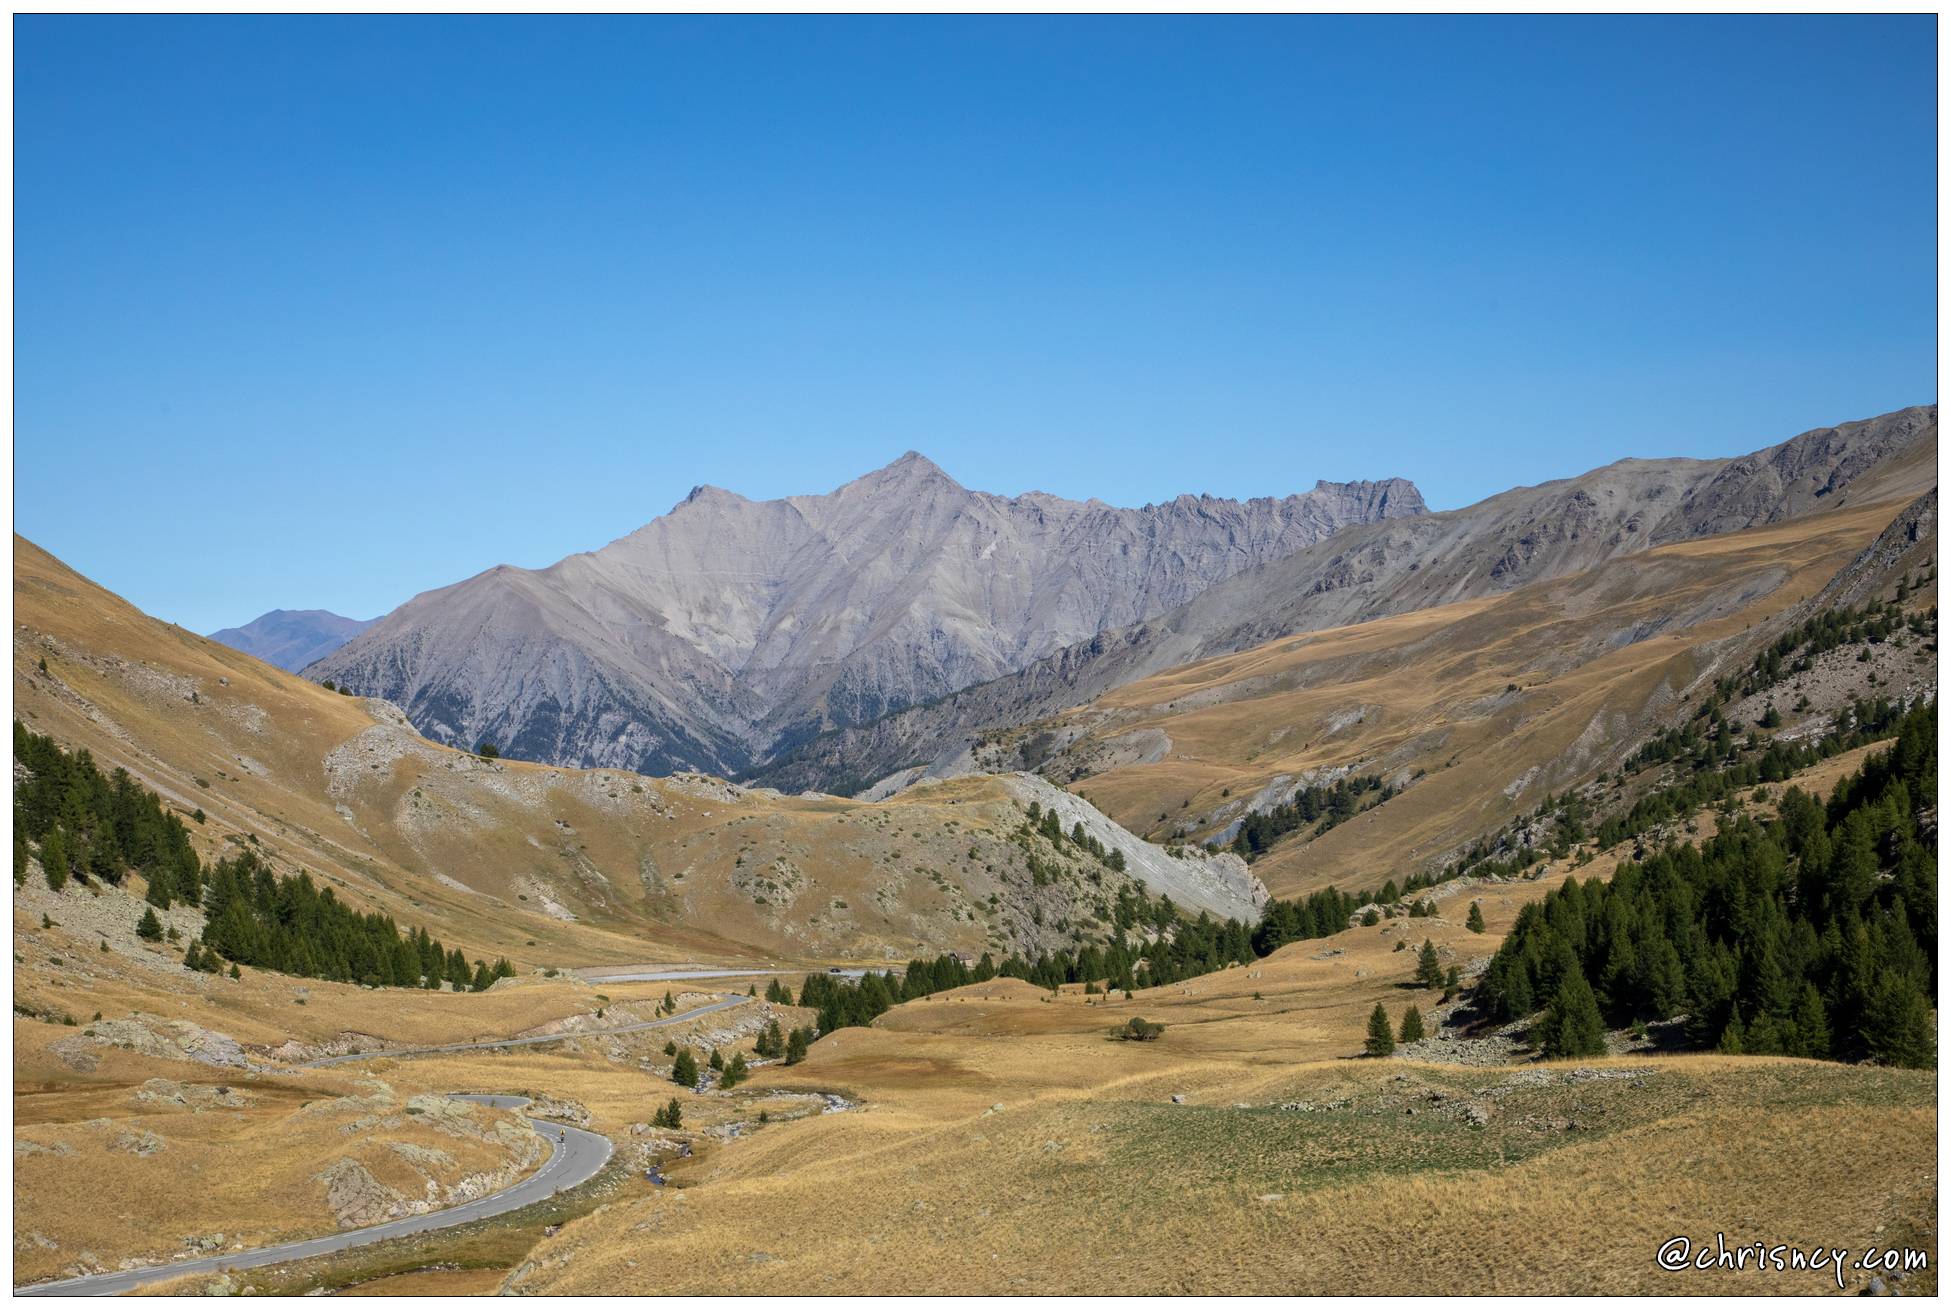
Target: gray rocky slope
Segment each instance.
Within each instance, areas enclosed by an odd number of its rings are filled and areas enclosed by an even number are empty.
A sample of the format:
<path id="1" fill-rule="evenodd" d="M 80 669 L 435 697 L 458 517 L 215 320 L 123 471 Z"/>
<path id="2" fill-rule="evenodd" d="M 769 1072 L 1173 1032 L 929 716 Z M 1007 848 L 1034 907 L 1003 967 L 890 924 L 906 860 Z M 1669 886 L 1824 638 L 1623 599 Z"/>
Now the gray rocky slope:
<path id="1" fill-rule="evenodd" d="M 1003 677 L 859 727 L 828 733 L 788 753 L 754 780 L 783 789 L 852 790 L 907 768 L 919 776 L 1035 763 L 969 751 L 988 731 L 1032 723 L 1140 678 L 1198 660 L 1242 650 L 1291 633 L 1325 628 L 1509 590 L 1537 580 L 1577 573 L 1621 554 L 1768 524 L 1844 504 L 1922 493 L 1935 485 L 1936 408 L 1933 404 L 1812 431 L 1750 455 L 1723 460 L 1624 460 L 1577 477 L 1508 491 L 1463 509 L 1353 526 L 1312 547 L 1242 572 L 1163 615 L 1096 634 Z"/>
<path id="2" fill-rule="evenodd" d="M 1172 610 L 1221 580 L 1312 546 L 1347 526 L 1422 514 L 1422 497 L 1404 480 L 1318 485 L 1304 495 L 1239 501 L 1187 496 L 1133 510 L 1033 493 L 1009 498 L 968 490 L 914 452 L 829 494 L 760 502 L 703 486 L 663 517 L 599 550 L 536 571 L 503 566 L 413 599 L 305 672 L 396 703 L 431 738 L 470 747 L 485 739 L 521 758 L 664 773 L 689 768 L 734 776 L 823 731 L 864 722 L 1009 673 L 1094 634 Z"/>
<path id="3" fill-rule="evenodd" d="M 226 628 L 207 635 L 212 639 L 288 671 L 295 672 L 333 652 L 371 625 L 375 621 L 351 619 L 325 610 L 290 610 L 274 609 L 240 627 Z"/>

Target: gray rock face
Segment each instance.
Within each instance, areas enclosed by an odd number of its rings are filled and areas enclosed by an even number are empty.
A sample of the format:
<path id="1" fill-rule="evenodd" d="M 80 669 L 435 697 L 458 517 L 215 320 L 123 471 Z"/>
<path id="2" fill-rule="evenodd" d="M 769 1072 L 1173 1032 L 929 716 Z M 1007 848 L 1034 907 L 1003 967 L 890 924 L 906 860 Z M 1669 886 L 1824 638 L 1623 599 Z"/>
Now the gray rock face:
<path id="1" fill-rule="evenodd" d="M 332 653 L 376 621 L 350 619 L 325 610 L 271 610 L 241 627 L 227 628 L 208 634 L 210 638 L 288 671 L 295 672 Z"/>
<path id="2" fill-rule="evenodd" d="M 1935 486 L 1906 507 L 1874 541 L 1803 607 L 1810 615 L 1826 609 L 1860 607 L 1901 578 L 1924 575 L 1937 560 L 1937 492 Z"/>
<path id="3" fill-rule="evenodd" d="M 754 780 L 783 790 L 844 789 L 925 763 L 935 775 L 956 772 L 984 730 L 1033 723 L 1140 678 L 1194 661 L 1247 649 L 1288 634 L 1332 627 L 1496 593 L 1588 569 L 1612 558 L 1657 546 L 1750 528 L 1845 504 L 1916 495 L 1936 485 L 1934 404 L 1810 432 L 1750 455 L 1728 460 L 1625 460 L 1567 480 L 1515 489 L 1462 509 L 1353 525 L 1314 545 L 1234 575 L 1157 618 L 1105 630 L 998 679 L 860 727 L 831 733 L 786 753 Z M 986 760 L 987 768 L 1034 767 L 1035 760 Z"/>
<path id="4" fill-rule="evenodd" d="M 1013 499 L 964 489 L 925 458 L 913 453 L 830 494 L 761 502 L 702 486 L 665 516 L 603 548 L 536 571 L 503 566 L 412 600 L 306 672 L 397 703 L 429 737 L 469 747 L 488 739 L 508 754 L 558 763 L 735 774 L 823 731 L 866 721 L 1008 673 L 1094 634 L 1171 610 L 1219 581 L 1313 545 L 1347 526 L 1423 513 L 1417 489 L 1401 480 L 1318 485 L 1304 495 L 1241 502 L 1190 496 L 1134 510 L 1031 493 Z"/>
<path id="5" fill-rule="evenodd" d="M 1009 779 L 1010 788 L 1023 802 L 1035 802 L 1058 813 L 1065 833 L 1078 824 L 1108 848 L 1123 852 L 1127 872 L 1154 895 L 1168 896 L 1179 907 L 1249 924 L 1258 922 L 1270 895 L 1243 859 L 1229 852 L 1211 853 L 1195 845 L 1178 855 L 1136 836 L 1105 816 L 1087 801 L 1032 774 L 1016 774 Z"/>

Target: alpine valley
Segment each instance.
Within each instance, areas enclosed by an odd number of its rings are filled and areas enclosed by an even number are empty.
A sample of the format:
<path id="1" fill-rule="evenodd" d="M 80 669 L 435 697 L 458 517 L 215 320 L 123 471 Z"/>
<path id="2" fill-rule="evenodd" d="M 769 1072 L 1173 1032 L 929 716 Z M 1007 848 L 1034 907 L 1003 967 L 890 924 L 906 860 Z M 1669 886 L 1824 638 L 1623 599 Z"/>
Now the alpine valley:
<path id="1" fill-rule="evenodd" d="M 23 537 L 14 548 L 15 1285 L 41 1292 L 622 1294 L 1728 1292 L 1732 1275 L 1654 1262 L 1673 1233 L 1936 1252 L 1937 410 L 1933 404 L 1807 431 L 1736 459 L 1635 458 L 1437 513 L 1399 476 L 1242 501 L 1193 496 L 1141 507 L 969 490 L 913 452 L 830 493 L 759 502 L 708 486 L 622 539 L 537 570 L 504 565 L 413 598 L 370 623 L 290 609 L 203 637 L 153 618 Z M 1893 1271 L 1758 1266 L 1741 1292 L 1890 1291 Z M 1935 1291 L 1935 1258 L 1899 1287 Z"/>

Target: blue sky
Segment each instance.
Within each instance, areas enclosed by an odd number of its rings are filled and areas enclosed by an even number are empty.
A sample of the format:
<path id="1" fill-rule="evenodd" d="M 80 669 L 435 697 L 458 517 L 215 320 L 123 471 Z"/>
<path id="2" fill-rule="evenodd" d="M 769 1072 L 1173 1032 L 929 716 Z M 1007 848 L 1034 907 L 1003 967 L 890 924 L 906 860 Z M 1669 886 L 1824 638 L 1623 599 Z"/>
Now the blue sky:
<path id="1" fill-rule="evenodd" d="M 19 530 L 156 615 L 204 631 L 283 605 L 369 615 L 501 561 L 536 566 L 629 532 L 707 481 L 756 497 L 823 491 L 916 447 L 969 486 L 1143 503 L 1185 491 L 1242 496 L 1304 491 L 1317 478 L 1410 476 L 1439 508 L 1633 455 L 1725 455 L 1935 397 L 1935 22 L 1934 18 L 1072 20 L 200 19 L 16 18 L 16 521 Z"/>

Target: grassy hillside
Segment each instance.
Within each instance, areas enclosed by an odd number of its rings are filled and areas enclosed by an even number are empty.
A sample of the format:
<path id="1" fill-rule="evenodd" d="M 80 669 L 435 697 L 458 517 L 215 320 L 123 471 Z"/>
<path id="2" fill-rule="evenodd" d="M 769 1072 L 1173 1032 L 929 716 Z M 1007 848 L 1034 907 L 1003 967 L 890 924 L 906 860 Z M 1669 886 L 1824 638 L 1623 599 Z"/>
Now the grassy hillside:
<path id="1" fill-rule="evenodd" d="M 343 741 L 401 742 L 368 708 L 254 667 L 202 666 L 203 644 L 143 654 L 141 618 L 107 606 L 137 634 L 125 650 L 72 618 L 22 632 L 16 679 L 41 681 L 32 723 L 207 805 L 192 834 L 213 853 L 245 843 L 337 878 L 348 896 L 387 906 L 484 956 L 526 932 L 522 974 L 479 994 L 329 984 L 247 969 L 239 979 L 183 970 L 178 946 L 136 936 L 143 884 L 50 887 L 32 875 L 15 891 L 17 1136 L 19 1268 L 30 1278 L 317 1232 L 428 1199 L 441 1202 L 526 1168 L 525 1137 L 505 1116 L 451 1113 L 446 1091 L 509 1091 L 549 1097 L 619 1145 L 613 1169 L 540 1212 L 246 1277 L 250 1287 L 300 1291 L 376 1279 L 373 1290 L 523 1290 L 686 1291 L 1711 1290 L 1707 1276 L 1658 1277 L 1648 1254 L 1667 1231 L 1711 1232 L 1737 1217 L 1778 1241 L 1933 1244 L 1935 1075 L 1790 1061 L 1625 1053 L 1564 1067 L 1355 1061 L 1370 1009 L 1440 1005 L 1412 976 L 1422 940 L 1468 976 L 1490 958 L 1520 912 L 1567 877 L 1447 883 L 1427 893 L 1433 916 L 1387 918 L 1220 971 L 1114 999 L 1004 978 L 897 1006 L 871 1025 L 822 1036 L 804 1063 L 762 1065 L 736 1090 L 674 1088 L 666 1046 L 749 1053 L 764 1023 L 809 1023 L 809 1011 L 756 997 L 692 1019 L 719 987 L 542 976 L 534 962 L 647 958 L 623 927 L 554 917 L 503 894 L 493 912 L 449 913 L 489 894 L 458 891 L 385 853 L 426 860 L 427 838 L 397 815 L 412 790 L 479 806 L 476 823 L 553 824 L 579 786 L 656 797 L 680 834 L 736 843 L 768 825 L 844 821 L 851 840 L 913 841 L 927 813 L 962 845 L 995 781 L 974 778 L 924 788 L 892 804 L 782 799 L 703 779 L 665 781 L 499 765 L 412 742 L 330 803 L 308 801 L 302 777 L 333 778 L 327 759 Z M 405 1057 L 399 1048 L 533 1034 L 571 1034 L 550 1045 Z M 1795 781 L 1825 791 L 1861 762 L 1862 751 L 1821 762 Z M 1156 1042 L 1111 1041 L 1108 1031 L 1136 1016 L 1165 1026 Z M 645 1032 L 613 1031 L 655 1015 L 671 992 L 678 1022 Z M 1769 1275 L 1754 1290 L 1821 1290 L 1816 1277 Z M 1605 878 L 1631 844 L 1593 857 L 1577 876 Z M 266 712 L 255 751 L 226 726 Z M 265 707 L 328 727 L 277 731 Z M 188 935 L 199 915 L 178 903 L 160 917 Z M 649 1122 L 674 1097 L 684 1111 L 681 1131 Z M 362 1051 L 356 1064 L 302 1070 L 311 1058 Z M 1780 802 L 1779 783 L 1739 802 L 1761 812 Z M 1661 1212 L 1618 1202 L 1651 1193 L 1672 1199 Z M 642 1175 L 656 1161 L 677 1185 L 660 1189 Z M 80 1177 L 125 1200 L 102 1207 Z M 1711 837 L 1719 816 L 1701 814 L 1693 837 Z M 1068 857 L 1040 837 L 1039 863 Z M 453 881 L 494 874 L 460 862 Z M 1403 1248 L 1463 1255 L 1404 1260 Z"/>
<path id="2" fill-rule="evenodd" d="M 1294 896 L 1322 886 L 1369 887 L 1428 868 L 1535 807 L 1541 799 L 1614 769 L 1655 730 L 1686 717 L 1718 677 L 1744 666 L 1761 642 L 1850 565 L 1906 504 L 1883 500 L 1750 531 L 1663 547 L 1509 593 L 1290 638 L 1165 673 L 1114 691 L 1085 708 L 1011 736 L 1042 768 L 1127 825 L 1156 839 L 1225 839 L 1249 808 L 1265 808 L 1302 786 L 1351 774 L 1378 774 L 1400 793 L 1317 837 L 1279 843 L 1253 866 L 1275 895 Z M 1817 670 L 1780 697 L 1786 736 L 1827 720 L 1846 690 L 1914 694 L 1935 686 L 1935 657 L 1922 641 L 1880 647 L 1873 663 Z M 1936 605 L 1935 581 L 1905 598 L 1912 610 Z"/>

